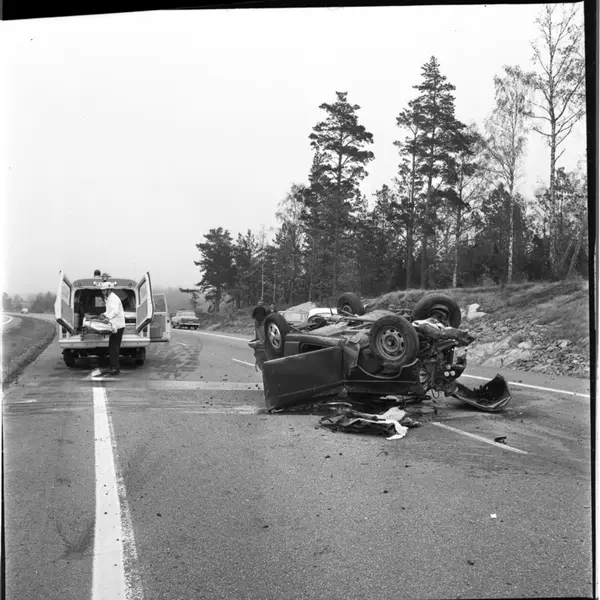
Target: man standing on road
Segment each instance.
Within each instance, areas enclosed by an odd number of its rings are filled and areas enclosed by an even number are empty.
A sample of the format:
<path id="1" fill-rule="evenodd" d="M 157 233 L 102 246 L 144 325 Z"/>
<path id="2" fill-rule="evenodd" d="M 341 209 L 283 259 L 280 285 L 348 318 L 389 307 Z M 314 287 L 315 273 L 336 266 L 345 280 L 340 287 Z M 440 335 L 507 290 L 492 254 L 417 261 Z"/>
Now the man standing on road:
<path id="1" fill-rule="evenodd" d="M 254 308 L 251 316 L 255 321 L 255 339 L 251 341 L 264 341 L 263 322 L 267 315 L 267 312 L 263 304 L 263 300 L 262 299 L 258 301 L 258 305 Z"/>
<path id="2" fill-rule="evenodd" d="M 119 361 L 120 347 L 125 326 L 125 318 L 122 303 L 118 295 L 113 290 L 108 283 L 104 282 L 101 286 L 102 292 L 105 302 L 105 312 L 101 315 L 111 324 L 111 333 L 109 337 L 109 345 L 110 369 L 100 374 L 103 376 L 119 375 L 120 371 Z"/>
<path id="3" fill-rule="evenodd" d="M 272 303 L 269 305 L 269 309 L 268 314 L 276 313 L 277 312 L 276 307 L 274 303 Z"/>

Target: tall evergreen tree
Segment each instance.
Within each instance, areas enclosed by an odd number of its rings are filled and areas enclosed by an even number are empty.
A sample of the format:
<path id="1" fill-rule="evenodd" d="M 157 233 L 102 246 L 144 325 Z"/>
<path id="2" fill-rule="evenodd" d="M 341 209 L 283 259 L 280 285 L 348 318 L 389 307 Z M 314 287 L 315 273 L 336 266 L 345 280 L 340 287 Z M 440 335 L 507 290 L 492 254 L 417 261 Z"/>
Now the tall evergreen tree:
<path id="1" fill-rule="evenodd" d="M 326 202 L 333 222 L 332 295 L 337 296 L 343 236 L 350 226 L 350 216 L 354 207 L 352 203 L 358 196 L 358 184 L 367 175 L 366 166 L 374 157 L 373 153 L 365 148 L 373 142 L 373 136 L 358 121 L 357 112 L 361 106 L 347 102 L 347 92 L 336 92 L 337 101 L 331 104 L 323 103 L 319 107 L 326 112 L 326 119 L 317 124 L 310 135 L 311 147 L 321 156 L 320 173 L 320 185 L 325 193 L 323 198 Z"/>
<path id="2" fill-rule="evenodd" d="M 428 240 L 435 232 L 436 210 L 441 201 L 448 194 L 449 183 L 446 179 L 448 173 L 452 171 L 452 165 L 460 140 L 459 134 L 466 126 L 456 119 L 453 92 L 455 88 L 440 71 L 440 64 L 433 55 L 422 68 L 422 82 L 414 86 L 420 93 L 414 104 L 415 112 L 420 132 L 416 141 L 416 147 L 420 171 L 425 178 L 426 192 L 421 237 L 421 287 L 426 288 L 428 284 Z"/>
<path id="3" fill-rule="evenodd" d="M 259 248 L 258 243 L 252 231 L 248 229 L 245 235 L 239 233 L 233 246 L 232 253 L 233 265 L 235 269 L 235 286 L 239 291 L 240 300 L 247 306 L 256 299 L 259 293 L 258 281 L 259 259 Z"/>
<path id="4" fill-rule="evenodd" d="M 202 271 L 202 279 L 197 285 L 201 292 L 210 292 L 214 293 L 215 310 L 219 311 L 222 295 L 225 289 L 232 286 L 235 278 L 235 267 L 233 263 L 233 241 L 229 231 L 219 227 L 215 229 L 210 229 L 208 233 L 204 235 L 206 242 L 195 244 L 201 255 L 201 259 L 193 262 Z"/>
<path id="5" fill-rule="evenodd" d="M 405 245 L 406 249 L 405 260 L 405 288 L 410 289 L 413 285 L 413 266 L 415 241 L 420 221 L 421 223 L 423 205 L 422 198 L 424 182 L 423 174 L 419 168 L 419 161 L 418 142 L 422 133 L 421 128 L 421 109 L 418 100 L 410 100 L 409 108 L 402 111 L 397 118 L 397 126 L 407 130 L 408 134 L 403 142 L 399 141 L 393 142 L 399 148 L 400 160 L 397 176 L 395 179 L 401 220 L 405 228 Z"/>

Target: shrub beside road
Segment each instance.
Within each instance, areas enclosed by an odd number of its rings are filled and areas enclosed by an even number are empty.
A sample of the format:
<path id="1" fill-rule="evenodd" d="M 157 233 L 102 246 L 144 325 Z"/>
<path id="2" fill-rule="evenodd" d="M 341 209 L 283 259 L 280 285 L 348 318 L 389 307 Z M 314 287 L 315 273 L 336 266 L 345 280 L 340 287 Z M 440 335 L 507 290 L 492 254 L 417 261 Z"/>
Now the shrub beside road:
<path id="1" fill-rule="evenodd" d="M 15 380 L 25 367 L 35 360 L 56 336 L 56 323 L 28 316 L 19 315 L 20 323 L 16 326 L 4 331 L 2 337 L 2 383 L 3 387 Z"/>

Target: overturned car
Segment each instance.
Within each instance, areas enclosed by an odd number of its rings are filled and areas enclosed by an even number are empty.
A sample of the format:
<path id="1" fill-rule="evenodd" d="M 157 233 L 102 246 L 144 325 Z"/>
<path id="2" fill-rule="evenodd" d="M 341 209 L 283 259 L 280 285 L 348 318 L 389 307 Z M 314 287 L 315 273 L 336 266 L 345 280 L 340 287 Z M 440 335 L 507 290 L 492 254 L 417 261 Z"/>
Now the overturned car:
<path id="1" fill-rule="evenodd" d="M 466 369 L 466 347 L 475 340 L 468 332 L 460 329 L 461 312 L 457 303 L 448 295 L 436 293 L 425 295 L 410 312 L 399 310 L 392 306 L 387 310 L 367 310 L 358 295 L 345 292 L 338 300 L 336 313 L 315 315 L 299 326 L 292 325 L 279 312 L 268 315 L 264 323 L 265 340 L 248 343 L 254 351 L 257 366 L 262 370 L 266 403 L 269 410 L 311 403 L 345 392 L 350 400 L 364 400 L 392 396 L 417 399 L 430 393 L 451 396 L 486 412 L 497 412 L 503 409 L 512 397 L 504 378 L 499 375 L 486 384 L 473 390 L 456 381 Z"/>

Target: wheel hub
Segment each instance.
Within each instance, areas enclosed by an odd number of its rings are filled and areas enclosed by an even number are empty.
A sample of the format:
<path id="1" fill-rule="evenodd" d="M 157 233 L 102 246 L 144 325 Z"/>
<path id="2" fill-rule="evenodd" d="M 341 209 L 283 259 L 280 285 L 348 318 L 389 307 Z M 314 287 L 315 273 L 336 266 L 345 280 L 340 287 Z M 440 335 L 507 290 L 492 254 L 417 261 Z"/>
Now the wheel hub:
<path id="1" fill-rule="evenodd" d="M 405 351 L 405 347 L 404 338 L 396 328 L 391 328 L 382 332 L 378 341 L 378 345 L 381 352 L 389 358 L 394 359 L 399 358 Z"/>
<path id="2" fill-rule="evenodd" d="M 268 327 L 268 334 L 269 340 L 272 346 L 277 349 L 281 348 L 281 342 L 282 344 L 280 329 L 274 324 L 270 324 Z"/>

